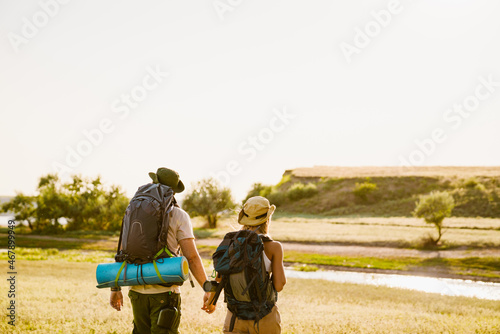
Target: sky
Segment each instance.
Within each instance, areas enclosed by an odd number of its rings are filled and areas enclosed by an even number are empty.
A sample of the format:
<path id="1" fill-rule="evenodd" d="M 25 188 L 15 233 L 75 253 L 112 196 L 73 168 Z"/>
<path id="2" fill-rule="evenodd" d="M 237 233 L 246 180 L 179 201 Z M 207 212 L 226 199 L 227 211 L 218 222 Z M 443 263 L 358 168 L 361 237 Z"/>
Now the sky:
<path id="1" fill-rule="evenodd" d="M 500 2 L 475 0 L 268 1 L 256 0 L 154 1 L 0 0 L 0 195 L 34 194 L 40 176 L 57 171 L 63 179 L 75 174 L 92 177 L 100 175 L 105 183 L 120 185 L 130 197 L 139 186 L 150 181 L 148 173 L 162 166 L 177 170 L 189 193 L 195 182 L 212 176 L 231 189 L 236 200 L 243 199 L 253 183 L 276 184 L 287 169 L 320 165 L 345 166 L 451 165 L 486 166 L 500 165 L 500 120 L 499 113 L 500 99 Z"/>

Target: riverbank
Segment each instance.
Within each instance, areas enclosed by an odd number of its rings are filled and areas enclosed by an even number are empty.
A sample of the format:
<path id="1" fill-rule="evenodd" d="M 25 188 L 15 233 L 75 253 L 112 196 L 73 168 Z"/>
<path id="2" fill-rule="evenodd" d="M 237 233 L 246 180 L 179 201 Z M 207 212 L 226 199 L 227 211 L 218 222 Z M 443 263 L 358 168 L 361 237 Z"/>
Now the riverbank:
<path id="1" fill-rule="evenodd" d="M 311 244 L 283 242 L 285 266 L 299 268 L 307 265 L 306 270 L 310 271 L 323 269 L 328 270 L 336 270 L 371 273 L 377 273 L 420 276 L 450 278 L 489 282 L 500 282 L 500 250 L 495 249 L 489 250 L 467 250 L 423 251 L 404 249 L 374 247 L 360 246 L 350 246 L 315 243 Z M 197 241 L 200 254 L 206 259 L 210 259 L 216 247 L 220 243 L 220 239 L 202 239 Z"/>
<path id="2" fill-rule="evenodd" d="M 500 304 L 496 301 L 485 300 L 476 298 L 444 296 L 437 293 L 429 293 L 378 286 L 332 282 L 321 279 L 309 280 L 289 278 L 284 290 L 280 293 L 278 304 L 282 319 L 283 333 L 312 333 L 316 334 L 337 333 L 421 333 L 436 334 L 446 332 L 461 334 L 470 333 L 494 334 L 500 329 Z M 124 307 L 119 313 L 109 306 L 109 289 L 96 289 L 95 270 L 98 263 L 108 258 L 109 253 L 73 251 L 62 251 L 62 253 L 43 251 L 38 254 L 32 252 L 31 256 L 39 257 L 38 261 L 17 260 L 17 270 L 20 277 L 17 314 L 16 328 L 9 327 L 4 314 L 0 323 L 0 332 L 24 333 L 30 331 L 40 333 L 53 332 L 76 333 L 127 333 L 132 331 L 132 310 L 125 290 Z M 220 333 L 226 312 L 224 303 L 220 302 L 214 314 L 208 315 L 201 310 L 202 290 L 198 285 L 193 289 L 185 284 L 182 288 L 182 318 L 180 330 L 184 333 Z M 0 283 L 0 289 L 6 290 L 7 281 Z M 6 302 L 7 295 L 0 296 L 1 303 Z M 211 269 L 206 265 L 207 274 Z"/>

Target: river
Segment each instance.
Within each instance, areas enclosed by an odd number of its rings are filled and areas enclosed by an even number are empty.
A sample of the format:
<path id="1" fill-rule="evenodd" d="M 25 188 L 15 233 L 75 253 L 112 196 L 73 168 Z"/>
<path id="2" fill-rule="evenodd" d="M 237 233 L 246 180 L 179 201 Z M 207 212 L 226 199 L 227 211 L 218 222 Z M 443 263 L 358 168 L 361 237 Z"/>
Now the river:
<path id="1" fill-rule="evenodd" d="M 308 272 L 285 269 L 286 275 L 291 278 L 312 279 L 320 279 L 344 283 L 366 284 L 371 285 L 407 289 L 432 293 L 437 293 L 449 296 L 459 296 L 474 297 L 482 299 L 495 300 L 500 300 L 500 283 L 484 282 L 458 279 L 438 278 L 404 275 L 369 273 L 338 271 L 324 271 Z"/>

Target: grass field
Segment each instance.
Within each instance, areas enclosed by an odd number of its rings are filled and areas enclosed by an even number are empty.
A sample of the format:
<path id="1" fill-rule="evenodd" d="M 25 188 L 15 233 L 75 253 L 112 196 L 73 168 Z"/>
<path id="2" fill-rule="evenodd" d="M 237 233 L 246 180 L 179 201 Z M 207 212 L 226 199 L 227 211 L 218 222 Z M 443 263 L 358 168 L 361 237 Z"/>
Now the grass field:
<path id="1" fill-rule="evenodd" d="M 439 247 L 440 254 L 430 255 L 424 252 L 414 252 L 410 254 L 400 254 L 399 249 L 409 249 L 418 250 L 422 249 L 422 238 L 427 234 L 435 233 L 434 229 L 419 219 L 399 217 L 385 218 L 328 218 L 310 215 L 297 216 L 277 215 L 271 226 L 271 233 L 274 239 L 284 242 L 302 242 L 316 244 L 319 248 L 323 243 L 339 245 L 361 246 L 365 249 L 362 253 L 350 254 L 325 253 L 318 249 L 313 251 L 288 249 L 285 253 L 285 262 L 313 265 L 321 265 L 371 270 L 375 269 L 420 272 L 424 274 L 452 277 L 458 275 L 473 279 L 498 280 L 500 276 L 500 262 L 497 257 L 500 246 L 500 219 L 470 218 L 450 218 L 445 220 L 445 226 L 449 226 L 443 237 L 444 243 Z M 118 238 L 116 234 L 96 232 L 79 232 L 52 236 L 33 236 L 21 234 L 16 235 L 16 247 L 31 247 L 84 250 L 96 250 L 114 252 Z M 203 220 L 199 218 L 192 219 L 197 239 L 210 238 L 221 239 L 226 232 L 239 228 L 234 215 L 220 220 L 218 229 L 205 229 Z M 215 249 L 215 245 L 198 247 L 204 258 L 210 258 Z M 442 252 L 457 250 L 461 252 L 460 258 L 451 258 Z M 7 236 L 0 236 L 0 247 L 5 248 L 7 244 Z M 388 251 L 373 254 L 373 245 Z M 29 254 L 24 250 L 28 259 L 36 259 L 37 254 Z"/>
<path id="2" fill-rule="evenodd" d="M 375 218 L 371 217 L 353 217 L 327 218 L 317 215 L 283 215 L 276 215 L 271 226 L 271 233 L 276 240 L 285 241 L 310 242 L 320 242 L 362 245 L 375 245 L 408 248 L 419 248 L 423 236 L 435 233 L 435 228 L 427 224 L 421 219 L 402 217 Z M 500 219 L 492 218 L 472 218 L 452 217 L 444 220 L 445 230 L 441 249 L 457 247 L 483 248 L 500 247 Z M 59 235 L 42 237 L 41 239 L 29 239 L 24 237 L 26 229 L 16 230 L 16 241 L 19 247 L 31 247 L 80 248 L 92 250 L 113 250 L 119 237 L 116 233 L 91 232 L 70 232 Z M 199 217 L 192 219 L 196 238 L 222 238 L 227 232 L 241 228 L 235 216 L 229 216 L 219 220 L 217 229 L 208 229 L 204 227 L 205 221 Z M 6 238 L 0 238 L 0 247 L 6 247 Z M 6 233 L 6 228 L 0 228 L 0 233 Z"/>
<path id="3" fill-rule="evenodd" d="M 417 248 L 421 247 L 423 236 L 436 233 L 435 228 L 427 224 L 421 219 L 401 217 L 377 218 L 326 218 L 316 215 L 291 216 L 287 215 L 277 215 L 271 224 L 270 231 L 275 240 L 286 241 L 309 242 L 323 242 L 358 245 L 385 246 L 407 248 Z M 484 218 L 449 218 L 444 221 L 445 230 L 441 249 L 461 247 L 480 248 L 500 247 L 500 219 Z M 229 231 L 240 228 L 234 215 L 220 220 L 218 229 L 203 229 L 205 222 L 198 218 L 193 219 L 196 234 L 198 238 L 221 238 Z"/>
<path id="4" fill-rule="evenodd" d="M 500 303 L 472 298 L 443 296 L 405 290 L 321 281 L 290 279 L 281 295 L 278 303 L 282 317 L 283 333 L 392 333 L 500 333 Z M 93 252 L 63 255 L 53 251 L 48 260 L 32 261 L 18 260 L 16 308 L 18 318 L 16 327 L 9 326 L 4 313 L 0 325 L 0 333 L 117 333 L 131 333 L 132 317 L 129 300 L 126 296 L 124 309 L 120 312 L 113 310 L 108 303 L 109 289 L 95 289 L 95 270 L 97 263 L 109 258 L 108 254 Z M 224 304 L 220 302 L 217 311 L 211 316 L 200 310 L 202 294 L 201 287 L 192 288 L 184 285 L 182 294 L 183 304 L 181 327 L 182 333 L 219 333 L 225 316 Z M 7 295 L 1 292 L 0 301 L 2 305 L 7 305 Z M 2 279 L 0 290 L 7 291 L 7 281 Z"/>

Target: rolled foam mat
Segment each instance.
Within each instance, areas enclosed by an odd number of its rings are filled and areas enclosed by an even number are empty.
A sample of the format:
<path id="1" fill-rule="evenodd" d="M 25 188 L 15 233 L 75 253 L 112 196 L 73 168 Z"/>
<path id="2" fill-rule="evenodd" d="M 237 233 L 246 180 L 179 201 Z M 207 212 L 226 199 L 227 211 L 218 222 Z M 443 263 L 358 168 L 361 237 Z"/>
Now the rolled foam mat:
<path id="1" fill-rule="evenodd" d="M 149 263 L 141 265 L 127 263 L 120 273 L 117 283 L 120 286 L 144 285 L 149 284 L 159 284 L 163 283 L 158 276 L 153 263 Z M 188 262 L 186 258 L 182 256 L 181 257 L 165 258 L 157 260 L 156 263 L 160 274 L 163 280 L 168 283 L 179 282 L 183 282 L 188 278 L 189 270 Z M 97 288 L 105 288 L 115 286 L 115 279 L 123 263 L 121 262 L 99 264 L 96 270 Z"/>

